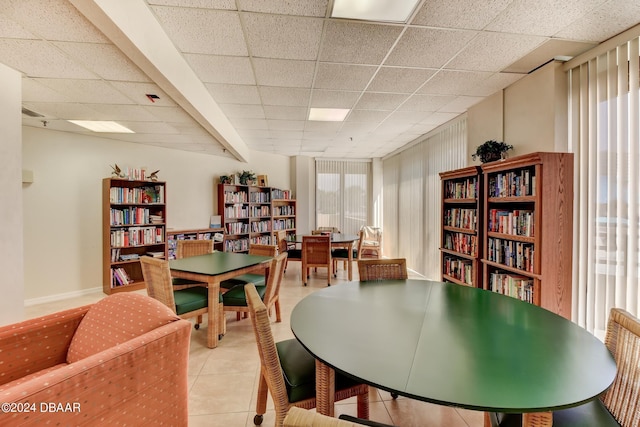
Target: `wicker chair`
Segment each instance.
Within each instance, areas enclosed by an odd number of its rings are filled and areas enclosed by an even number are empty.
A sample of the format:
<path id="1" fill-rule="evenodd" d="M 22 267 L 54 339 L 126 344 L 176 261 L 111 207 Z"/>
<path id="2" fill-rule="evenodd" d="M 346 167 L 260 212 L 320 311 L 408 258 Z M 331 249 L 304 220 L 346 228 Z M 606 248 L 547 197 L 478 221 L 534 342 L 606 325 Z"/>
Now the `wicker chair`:
<path id="1" fill-rule="evenodd" d="M 278 230 L 274 232 L 274 238 L 276 241 L 276 245 L 278 248 L 278 253 L 282 253 L 287 252 L 288 254 L 287 260 L 284 271 L 286 272 L 286 270 L 289 260 L 297 261 L 301 261 L 301 251 L 295 248 L 295 244 L 291 245 L 287 238 L 287 234 L 285 230 Z"/>
<path id="2" fill-rule="evenodd" d="M 284 427 L 357 427 L 363 425 L 374 427 L 392 427 L 388 425 L 367 420 L 363 420 L 358 418 L 342 415 L 337 419 L 299 408 L 294 406 L 290 408 L 284 420 Z"/>
<path id="3" fill-rule="evenodd" d="M 258 388 L 255 420 L 254 425 L 261 425 L 267 404 L 267 394 L 270 393 L 274 403 L 276 419 L 275 426 L 281 427 L 289 409 L 294 406 L 310 410 L 316 406 L 315 391 L 315 360 L 295 338 L 275 343 L 269 320 L 267 308 L 261 299 L 254 286 L 250 284 L 244 287 L 249 308 L 261 363 L 261 374 Z M 367 419 L 369 414 L 369 387 L 364 384 L 359 384 L 348 378 L 336 373 L 335 388 L 335 401 L 357 396 L 357 417 Z M 285 380 L 285 374 L 289 380 L 289 385 Z"/>
<path id="4" fill-rule="evenodd" d="M 240 285 L 242 286 L 248 283 L 253 283 L 257 286 L 265 286 L 265 274 L 259 274 L 249 273 L 241 275 L 222 281 L 220 285 L 221 289 L 231 289 L 236 286 Z M 278 247 L 274 245 L 255 244 L 251 243 L 249 247 L 249 255 L 257 255 L 275 257 L 278 253 Z"/>
<path id="5" fill-rule="evenodd" d="M 358 266 L 360 281 L 382 280 L 395 279 L 407 279 L 408 277 L 406 263 L 406 259 L 402 258 L 397 259 L 358 259 Z"/>
<path id="6" fill-rule="evenodd" d="M 176 248 L 176 258 L 178 259 L 210 253 L 214 252 L 213 240 L 178 240 Z"/>
<path id="7" fill-rule="evenodd" d="M 251 283 L 256 289 L 269 312 L 274 306 L 276 314 L 276 322 L 281 322 L 281 314 L 279 296 L 280 288 L 283 276 L 285 262 L 286 264 L 287 252 L 274 257 L 270 264 L 268 277 L 266 285 L 258 286 L 251 282 L 237 286 L 222 294 L 224 311 L 237 312 L 237 320 L 239 320 L 242 313 L 249 313 L 249 309 L 244 288 Z"/>
<path id="8" fill-rule="evenodd" d="M 613 308 L 610 312 L 605 339 L 605 344 L 615 359 L 617 367 L 617 374 L 611 387 L 599 398 L 580 406 L 559 411 L 553 412 L 552 417 L 553 427 L 569 427 L 573 426 L 590 427 L 603 427 L 612 426 L 635 427 L 640 426 L 640 402 L 638 398 L 640 394 L 640 331 L 640 320 L 623 309 Z M 489 418 L 492 427 L 522 426 L 522 414 L 502 414 L 490 413 L 485 415 Z M 535 416 L 551 416 L 550 412 Z"/>
<path id="9" fill-rule="evenodd" d="M 378 259 L 382 258 L 382 231 L 379 227 L 363 226 L 360 231 L 360 240 L 358 248 L 358 259 L 364 259 L 369 258 Z"/>
<path id="10" fill-rule="evenodd" d="M 313 236 L 303 236 L 302 249 L 302 273 L 304 286 L 306 286 L 309 275 L 309 268 L 316 267 L 326 267 L 328 271 L 328 285 L 331 286 L 331 278 L 333 274 L 333 266 L 331 258 L 331 247 L 330 236 L 315 235 Z"/>

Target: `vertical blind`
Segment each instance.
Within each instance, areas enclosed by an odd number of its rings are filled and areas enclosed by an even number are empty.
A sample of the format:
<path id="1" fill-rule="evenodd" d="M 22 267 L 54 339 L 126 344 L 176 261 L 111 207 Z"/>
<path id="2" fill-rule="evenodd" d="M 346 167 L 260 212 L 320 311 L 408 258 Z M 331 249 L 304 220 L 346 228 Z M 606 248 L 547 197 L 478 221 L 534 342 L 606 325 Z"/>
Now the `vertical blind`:
<path id="1" fill-rule="evenodd" d="M 406 258 L 408 267 L 430 279 L 438 280 L 440 276 L 440 257 L 439 248 L 441 217 L 441 189 L 439 172 L 460 168 L 466 164 L 467 150 L 467 128 L 466 116 L 427 136 L 423 140 L 409 148 L 383 161 L 383 252 L 386 256 Z"/>
<path id="2" fill-rule="evenodd" d="M 335 227 L 344 233 L 357 235 L 362 225 L 369 225 L 369 198 L 371 182 L 371 162 L 363 161 L 321 160 L 319 158 L 316 162 L 316 227 Z"/>
<path id="3" fill-rule="evenodd" d="M 638 154 L 640 117 L 639 102 L 639 41 L 637 35 L 604 52 L 577 64 L 569 63 L 569 124 L 570 146 L 577 159 L 574 249 L 573 319 L 582 326 L 600 336 L 605 329 L 609 311 L 613 307 L 621 307 L 638 316 L 638 296 L 640 256 L 639 251 L 639 203 L 640 159 Z"/>

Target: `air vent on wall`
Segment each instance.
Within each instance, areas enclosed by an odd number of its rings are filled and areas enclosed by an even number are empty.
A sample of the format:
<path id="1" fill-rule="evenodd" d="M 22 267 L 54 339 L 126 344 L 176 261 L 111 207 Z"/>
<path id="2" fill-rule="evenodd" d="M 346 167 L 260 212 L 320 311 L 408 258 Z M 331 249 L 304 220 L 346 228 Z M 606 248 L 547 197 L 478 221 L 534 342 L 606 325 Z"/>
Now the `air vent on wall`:
<path id="1" fill-rule="evenodd" d="M 26 108 L 22 107 L 22 114 L 32 117 L 37 118 L 45 117 L 45 116 L 30 110 Z"/>

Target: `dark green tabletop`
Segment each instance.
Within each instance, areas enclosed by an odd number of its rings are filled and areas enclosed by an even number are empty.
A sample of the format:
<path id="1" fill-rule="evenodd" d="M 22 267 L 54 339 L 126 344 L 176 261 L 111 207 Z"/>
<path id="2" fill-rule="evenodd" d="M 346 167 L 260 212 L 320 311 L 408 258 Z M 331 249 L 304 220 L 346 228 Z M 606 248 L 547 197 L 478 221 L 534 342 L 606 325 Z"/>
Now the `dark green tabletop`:
<path id="1" fill-rule="evenodd" d="M 190 257 L 177 260 L 171 260 L 169 264 L 171 269 L 175 271 L 181 271 L 211 276 L 214 276 L 235 271 L 271 260 L 269 256 L 250 255 L 237 253 L 216 251 L 216 252 L 209 254 Z"/>
<path id="2" fill-rule="evenodd" d="M 352 282 L 320 290 L 306 297 L 297 304 L 291 315 L 291 327 L 298 340 L 317 358 L 332 367 L 379 388 L 424 401 L 479 410 L 507 412 L 541 412 L 574 406 L 589 400 L 605 391 L 613 381 L 616 371 L 615 362 L 603 343 L 571 321 L 533 305 L 502 295 L 470 287 L 419 280 L 402 281 Z"/>

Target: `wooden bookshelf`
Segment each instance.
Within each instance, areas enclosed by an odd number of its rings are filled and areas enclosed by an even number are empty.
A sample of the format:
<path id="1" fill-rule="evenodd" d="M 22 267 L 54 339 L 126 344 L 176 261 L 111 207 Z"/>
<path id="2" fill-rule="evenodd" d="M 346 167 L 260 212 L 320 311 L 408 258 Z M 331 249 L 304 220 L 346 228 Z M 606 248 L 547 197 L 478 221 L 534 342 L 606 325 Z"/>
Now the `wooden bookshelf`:
<path id="1" fill-rule="evenodd" d="M 214 240 L 214 235 L 217 234 L 224 235 L 224 228 L 204 228 L 202 229 L 167 230 L 168 259 L 176 259 L 177 240 Z M 218 241 L 214 241 L 214 249 L 217 250 L 222 251 L 223 247 L 223 240 Z"/>
<path id="2" fill-rule="evenodd" d="M 483 164 L 482 169 L 484 177 L 483 266 L 483 283 L 485 289 L 503 293 L 535 304 L 567 318 L 571 319 L 573 204 L 573 153 L 537 152 L 504 160 Z"/>
<path id="3" fill-rule="evenodd" d="M 442 188 L 442 220 L 440 253 L 441 251 L 441 276 L 443 281 L 469 286 L 482 288 L 481 259 L 482 252 L 483 176 L 479 167 L 474 166 L 440 173 Z"/>
<path id="4" fill-rule="evenodd" d="M 220 215 L 224 234 L 223 250 L 233 252 L 247 252 L 250 243 L 275 244 L 273 231 L 283 229 L 287 230 L 288 235 L 295 236 L 296 212 L 295 201 L 291 199 L 291 191 L 268 187 L 228 184 L 218 184 L 218 215 Z"/>
<path id="5" fill-rule="evenodd" d="M 103 290 L 105 294 L 142 289 L 145 287 L 139 261 L 139 256 L 150 255 L 167 258 L 166 229 L 166 183 L 160 182 L 106 178 L 103 181 L 103 240 Z"/>

